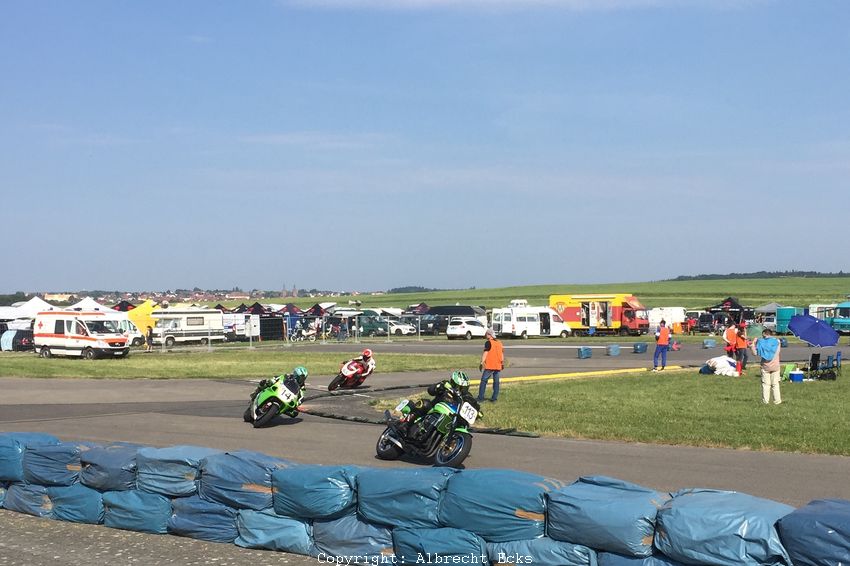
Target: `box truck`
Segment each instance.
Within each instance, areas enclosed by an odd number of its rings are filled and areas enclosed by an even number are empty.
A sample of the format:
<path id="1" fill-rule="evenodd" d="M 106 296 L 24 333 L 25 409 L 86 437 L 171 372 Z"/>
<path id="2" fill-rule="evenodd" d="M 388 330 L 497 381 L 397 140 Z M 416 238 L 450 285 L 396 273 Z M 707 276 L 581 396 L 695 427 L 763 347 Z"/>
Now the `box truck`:
<path id="1" fill-rule="evenodd" d="M 617 294 L 585 294 L 573 295 L 559 294 L 550 296 L 549 305 L 571 329 L 574 335 L 588 335 L 593 334 L 604 335 L 619 334 L 624 336 L 647 334 L 649 329 L 647 310 L 634 295 L 626 293 Z"/>
<path id="2" fill-rule="evenodd" d="M 558 313 L 548 306 L 528 306 L 526 301 L 511 301 L 514 306 L 493 309 L 491 316 L 492 322 L 492 329 L 497 336 L 519 337 L 524 339 L 530 336 L 555 336 L 566 337 L 571 334 L 570 326 L 566 324 Z"/>

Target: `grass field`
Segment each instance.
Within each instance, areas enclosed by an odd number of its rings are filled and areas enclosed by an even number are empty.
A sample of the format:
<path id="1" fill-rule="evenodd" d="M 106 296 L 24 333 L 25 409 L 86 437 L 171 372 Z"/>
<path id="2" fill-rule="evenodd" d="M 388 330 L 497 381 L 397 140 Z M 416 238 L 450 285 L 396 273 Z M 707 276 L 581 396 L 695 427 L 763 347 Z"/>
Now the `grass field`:
<path id="1" fill-rule="evenodd" d="M 504 384 L 498 403 L 484 403 L 485 418 L 478 423 L 482 426 L 506 427 L 563 437 L 681 445 L 844 455 L 850 455 L 850 413 L 845 409 L 850 386 L 847 380 L 781 383 L 782 405 L 765 405 L 761 404 L 761 385 L 757 368 L 749 368 L 742 379 L 699 374 L 694 370 L 669 371 L 665 373 L 642 372 L 628 375 L 577 379 L 566 381 Z"/>
<path id="2" fill-rule="evenodd" d="M 41 359 L 30 353 L 3 353 L 0 357 L 0 377 L 75 378 L 222 378 L 267 377 L 291 371 L 296 365 L 305 365 L 312 375 L 332 375 L 337 373 L 340 364 L 346 356 L 339 353 L 327 353 L 288 351 L 236 350 L 222 349 L 214 352 L 133 353 L 126 359 L 115 360 Z M 450 369 L 477 366 L 479 356 L 400 354 L 383 353 L 378 361 L 380 372 L 422 371 Z"/>
<path id="3" fill-rule="evenodd" d="M 729 296 L 737 296 L 744 305 L 757 306 L 773 301 L 786 305 L 805 307 L 813 303 L 830 303 L 845 300 L 850 291 L 850 276 L 844 277 L 816 278 L 793 277 L 764 279 L 739 279 L 684 281 L 670 281 L 600 284 L 556 284 L 483 289 L 472 289 L 409 294 L 343 296 L 330 298 L 298 298 L 291 301 L 301 307 L 309 307 L 318 302 L 334 302 L 347 306 L 349 300 L 358 300 L 362 302 L 361 308 L 388 306 L 403 307 L 421 302 L 431 305 L 449 305 L 457 303 L 465 305 L 480 305 L 489 308 L 506 306 L 511 299 L 523 298 L 536 305 L 547 304 L 549 295 L 560 294 L 631 292 L 640 298 L 647 307 L 678 306 L 689 308 L 702 308 L 716 304 Z M 290 302 L 289 299 L 270 299 L 269 302 Z"/>

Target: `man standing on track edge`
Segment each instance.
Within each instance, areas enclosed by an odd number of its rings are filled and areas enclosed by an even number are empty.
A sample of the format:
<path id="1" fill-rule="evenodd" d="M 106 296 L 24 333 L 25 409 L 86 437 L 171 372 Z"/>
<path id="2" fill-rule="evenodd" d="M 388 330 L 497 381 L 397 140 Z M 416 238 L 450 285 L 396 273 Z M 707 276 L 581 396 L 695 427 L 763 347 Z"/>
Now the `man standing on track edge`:
<path id="1" fill-rule="evenodd" d="M 656 346 L 653 358 L 653 367 L 652 371 L 660 371 L 665 369 L 667 358 L 667 352 L 670 345 L 671 336 L 671 332 L 670 328 L 666 326 L 666 321 L 661 319 L 660 325 L 655 334 Z M 661 368 L 658 367 L 659 357 L 661 358 Z"/>
<path id="2" fill-rule="evenodd" d="M 483 402 L 488 380 L 493 377 L 493 388 L 491 402 L 496 402 L 499 394 L 499 387 L 500 371 L 504 369 L 504 360 L 503 345 L 495 336 L 494 332 L 488 328 L 485 333 L 485 339 L 486 339 L 479 369 L 483 371 L 479 387 L 477 402 Z"/>

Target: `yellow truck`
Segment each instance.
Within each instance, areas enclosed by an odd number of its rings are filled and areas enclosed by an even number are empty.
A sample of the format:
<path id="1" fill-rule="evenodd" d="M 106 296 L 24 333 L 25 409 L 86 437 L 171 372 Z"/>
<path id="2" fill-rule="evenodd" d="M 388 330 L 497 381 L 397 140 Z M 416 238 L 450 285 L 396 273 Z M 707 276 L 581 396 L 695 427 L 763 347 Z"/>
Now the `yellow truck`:
<path id="1" fill-rule="evenodd" d="M 549 296 L 549 304 L 572 330 L 574 335 L 636 335 L 647 334 L 649 327 L 647 310 L 634 295 L 626 293 L 616 294 L 578 294 L 574 295 L 558 294 Z"/>

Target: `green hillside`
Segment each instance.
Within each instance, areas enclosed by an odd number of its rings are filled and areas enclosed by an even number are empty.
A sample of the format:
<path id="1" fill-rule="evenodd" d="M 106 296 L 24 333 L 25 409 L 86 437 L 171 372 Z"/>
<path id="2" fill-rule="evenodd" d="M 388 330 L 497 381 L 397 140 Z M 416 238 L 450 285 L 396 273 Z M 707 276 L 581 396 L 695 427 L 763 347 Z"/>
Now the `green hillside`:
<path id="1" fill-rule="evenodd" d="M 346 306 L 350 300 L 361 300 L 361 307 L 403 307 L 422 302 L 432 306 L 457 304 L 484 306 L 488 308 L 506 306 L 511 299 L 527 299 L 530 304 L 547 304 L 549 295 L 558 294 L 631 292 L 640 298 L 647 307 L 682 306 L 689 308 L 701 308 L 713 305 L 730 296 L 738 297 L 742 304 L 756 306 L 774 301 L 784 305 L 805 307 L 813 303 L 830 303 L 845 300 L 850 291 L 850 276 L 813 278 L 799 277 L 783 277 L 764 279 L 734 279 L 643 282 L 604 284 L 565 284 L 524 286 L 486 289 L 472 289 L 403 294 L 367 295 L 333 297 L 299 298 L 290 301 L 303 308 L 311 306 L 317 302 L 335 302 Z M 267 302 L 291 302 L 287 299 L 271 299 Z"/>

